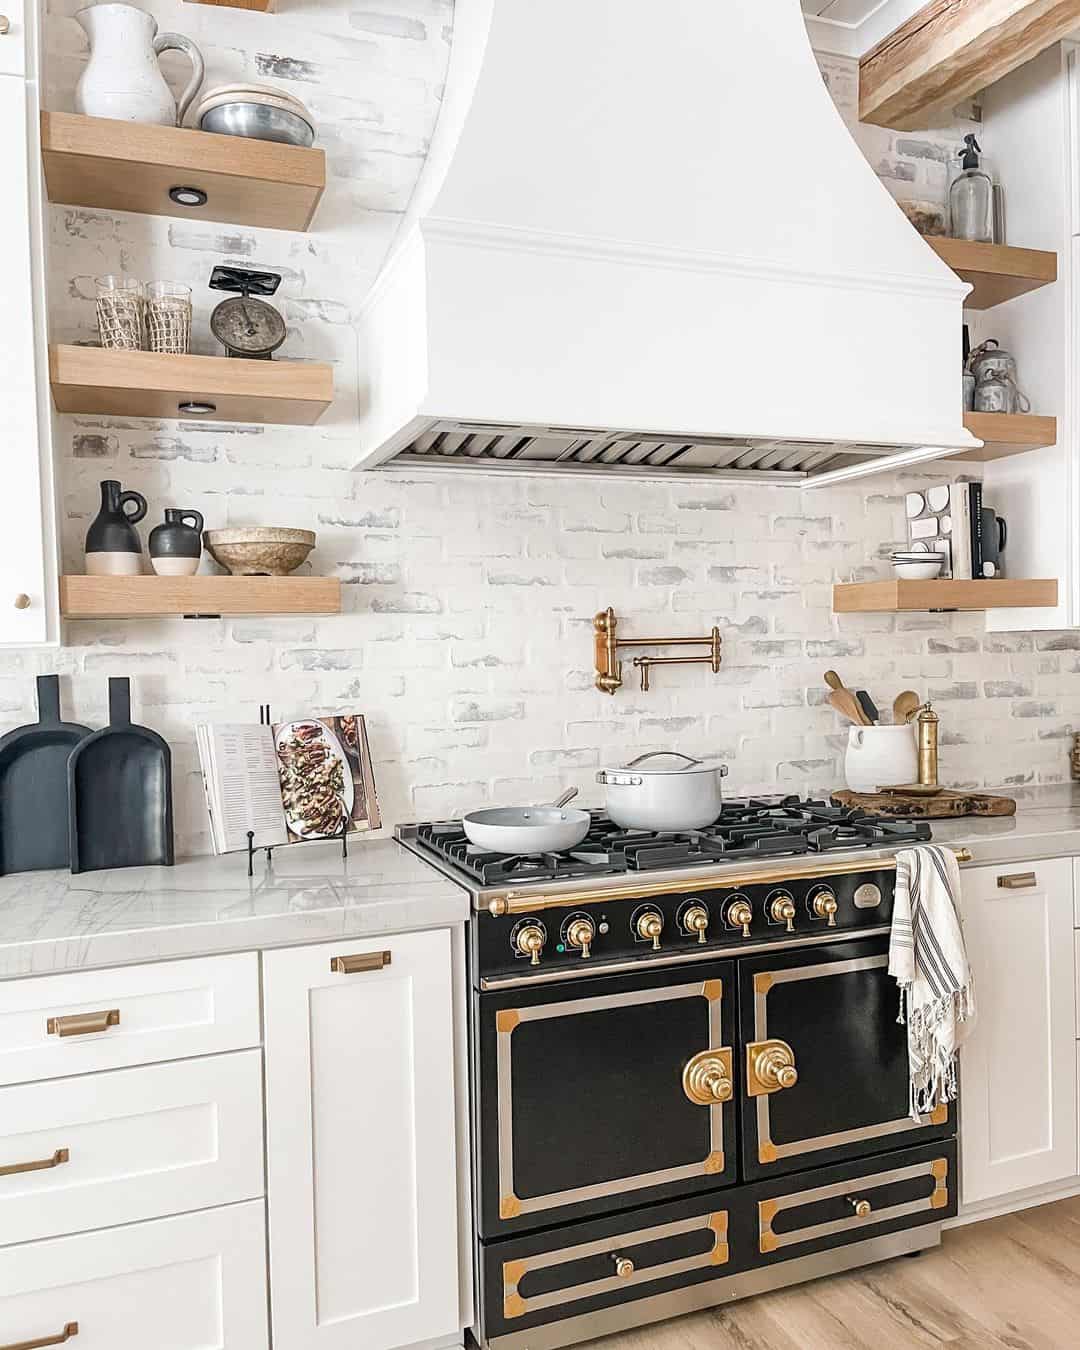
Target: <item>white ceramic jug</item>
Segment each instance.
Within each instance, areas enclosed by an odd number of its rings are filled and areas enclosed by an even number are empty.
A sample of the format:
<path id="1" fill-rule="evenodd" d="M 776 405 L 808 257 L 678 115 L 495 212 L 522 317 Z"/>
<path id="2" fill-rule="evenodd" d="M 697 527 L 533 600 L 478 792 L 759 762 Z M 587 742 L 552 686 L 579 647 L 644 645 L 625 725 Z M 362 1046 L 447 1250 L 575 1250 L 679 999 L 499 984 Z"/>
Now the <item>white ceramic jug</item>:
<path id="1" fill-rule="evenodd" d="M 917 781 L 918 765 L 915 737 L 913 727 L 906 725 L 854 726 L 850 727 L 845 763 L 845 772 L 848 788 L 854 792 L 873 793 L 880 787 L 906 785 Z"/>
<path id="2" fill-rule="evenodd" d="M 190 39 L 172 32 L 158 35 L 156 19 L 130 4 L 110 3 L 83 8 L 75 16 L 90 40 L 90 59 L 75 90 L 75 111 L 92 116 L 170 126 L 180 126 L 205 77 L 202 54 Z M 168 49 L 182 50 L 191 60 L 193 75 L 177 103 L 158 66 L 157 55 Z"/>

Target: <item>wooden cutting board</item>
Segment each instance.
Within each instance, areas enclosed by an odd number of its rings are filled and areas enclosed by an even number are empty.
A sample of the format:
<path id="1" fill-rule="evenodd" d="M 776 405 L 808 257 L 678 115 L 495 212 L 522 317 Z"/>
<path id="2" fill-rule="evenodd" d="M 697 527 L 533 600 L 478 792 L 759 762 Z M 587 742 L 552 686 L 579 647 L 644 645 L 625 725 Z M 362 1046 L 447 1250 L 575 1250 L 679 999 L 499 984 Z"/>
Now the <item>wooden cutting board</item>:
<path id="1" fill-rule="evenodd" d="M 858 793 L 845 790 L 832 794 L 832 802 L 839 807 L 859 809 L 886 817 L 903 818 L 955 818 L 973 816 L 1013 816 L 1016 811 L 1016 801 L 1010 798 L 981 793 L 945 790 L 932 797 L 899 796 L 894 794 Z"/>

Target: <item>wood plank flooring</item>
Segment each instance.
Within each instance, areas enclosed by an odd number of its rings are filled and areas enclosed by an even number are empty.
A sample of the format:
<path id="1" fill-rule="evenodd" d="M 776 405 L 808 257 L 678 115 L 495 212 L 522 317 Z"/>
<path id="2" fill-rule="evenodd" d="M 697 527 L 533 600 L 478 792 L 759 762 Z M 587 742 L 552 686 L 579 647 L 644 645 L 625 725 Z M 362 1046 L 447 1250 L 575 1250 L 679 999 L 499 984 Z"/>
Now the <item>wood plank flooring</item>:
<path id="1" fill-rule="evenodd" d="M 947 1347 L 951 1350 L 1069 1350 L 1080 1345 L 1080 1196 L 946 1232 L 942 1246 L 912 1259 L 902 1258 L 590 1343 L 591 1350 L 923 1350 L 927 1347 Z"/>

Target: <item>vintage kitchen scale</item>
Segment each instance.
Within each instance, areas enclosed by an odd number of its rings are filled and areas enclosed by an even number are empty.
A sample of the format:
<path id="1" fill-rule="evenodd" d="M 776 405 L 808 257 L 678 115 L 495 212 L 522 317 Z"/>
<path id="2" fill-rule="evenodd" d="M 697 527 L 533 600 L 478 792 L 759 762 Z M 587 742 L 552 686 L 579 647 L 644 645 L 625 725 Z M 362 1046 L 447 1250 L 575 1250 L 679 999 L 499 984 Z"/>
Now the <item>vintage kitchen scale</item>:
<path id="1" fill-rule="evenodd" d="M 236 293 L 232 298 L 222 301 L 209 316 L 212 335 L 225 347 L 227 357 L 263 360 L 271 360 L 274 352 L 284 343 L 287 333 L 285 321 L 279 311 L 260 297 L 275 295 L 282 279 L 281 274 L 220 265 L 213 268 L 209 284 L 211 289 Z"/>

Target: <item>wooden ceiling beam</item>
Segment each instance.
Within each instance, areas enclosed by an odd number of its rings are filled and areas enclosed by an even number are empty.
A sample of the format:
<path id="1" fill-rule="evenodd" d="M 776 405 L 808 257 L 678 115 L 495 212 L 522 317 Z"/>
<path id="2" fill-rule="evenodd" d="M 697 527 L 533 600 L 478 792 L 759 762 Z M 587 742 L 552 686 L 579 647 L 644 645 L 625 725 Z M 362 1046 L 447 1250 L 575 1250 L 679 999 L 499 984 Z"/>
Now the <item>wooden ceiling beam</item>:
<path id="1" fill-rule="evenodd" d="M 935 118 L 1011 72 L 1080 27 L 1080 0 L 930 0 L 915 15 L 866 54 L 860 62 L 860 119 L 896 130 L 916 130 L 933 125 Z"/>

